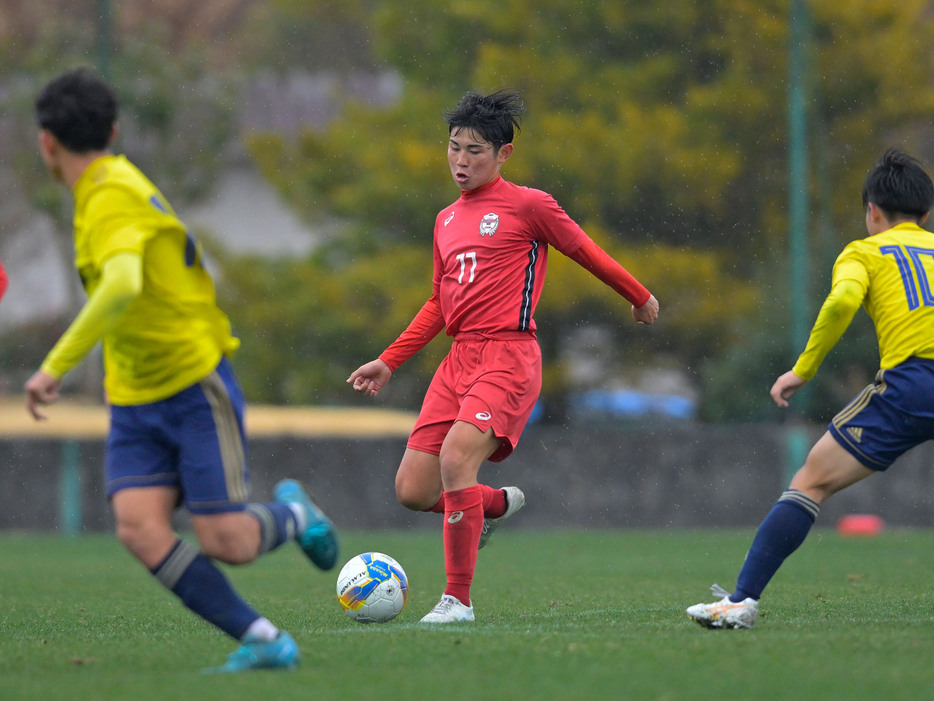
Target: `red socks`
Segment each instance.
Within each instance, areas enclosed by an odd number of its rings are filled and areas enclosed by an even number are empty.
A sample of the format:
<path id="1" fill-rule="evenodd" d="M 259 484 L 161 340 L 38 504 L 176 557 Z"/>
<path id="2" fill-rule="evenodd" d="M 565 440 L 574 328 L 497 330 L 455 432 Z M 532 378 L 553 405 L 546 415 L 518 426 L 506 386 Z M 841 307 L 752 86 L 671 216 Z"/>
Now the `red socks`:
<path id="1" fill-rule="evenodd" d="M 484 486 L 476 486 L 444 493 L 443 498 L 445 506 L 443 532 L 447 585 L 444 593 L 455 597 L 465 605 L 470 606 L 469 592 L 475 569 L 484 515 Z"/>
<path id="2" fill-rule="evenodd" d="M 444 514 L 443 531 L 447 585 L 444 593 L 453 596 L 466 605 L 470 605 L 469 591 L 475 569 L 479 542 L 484 518 L 500 518 L 507 509 L 505 491 L 486 485 L 477 485 L 469 488 L 442 493 L 441 497 L 435 505 L 424 511 Z"/>
<path id="3" fill-rule="evenodd" d="M 479 485 L 483 491 L 483 512 L 484 518 L 499 518 L 505 514 L 507 508 L 506 497 L 505 493 L 502 489 L 490 487 L 486 485 Z"/>
<path id="4" fill-rule="evenodd" d="M 481 484 L 483 504 L 483 514 L 484 518 L 499 518 L 505 513 L 507 506 L 505 493 L 502 489 L 494 488 Z M 427 512 L 444 513 L 445 509 L 445 495 L 443 492 L 441 497 L 435 505 L 425 510 Z"/>

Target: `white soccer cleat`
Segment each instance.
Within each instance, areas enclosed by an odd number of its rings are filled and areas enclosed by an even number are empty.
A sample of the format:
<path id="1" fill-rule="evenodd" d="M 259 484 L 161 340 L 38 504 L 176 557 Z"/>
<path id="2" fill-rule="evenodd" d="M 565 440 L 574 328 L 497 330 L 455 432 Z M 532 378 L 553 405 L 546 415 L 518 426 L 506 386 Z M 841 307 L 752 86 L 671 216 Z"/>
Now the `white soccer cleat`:
<path id="1" fill-rule="evenodd" d="M 470 622 L 474 621 L 474 614 L 472 606 L 466 606 L 456 598 L 450 595 L 444 594 L 438 604 L 427 614 L 421 619 L 420 623 L 440 624 L 449 623 Z"/>
<path id="2" fill-rule="evenodd" d="M 687 614 L 700 625 L 708 628 L 727 629 L 747 629 L 752 628 L 756 621 L 758 613 L 758 600 L 747 598 L 740 602 L 732 602 L 729 597 L 729 593 L 716 584 L 710 588 L 715 595 L 724 597 L 719 601 L 707 604 L 696 604 L 686 609 Z"/>
<path id="3" fill-rule="evenodd" d="M 478 547 L 478 551 L 486 545 L 496 529 L 502 522 L 511 516 L 525 505 L 525 500 L 524 493 L 517 487 L 511 486 L 501 488 L 506 494 L 506 503 L 507 507 L 505 512 L 501 517 L 493 519 L 488 517 L 484 519 Z"/>

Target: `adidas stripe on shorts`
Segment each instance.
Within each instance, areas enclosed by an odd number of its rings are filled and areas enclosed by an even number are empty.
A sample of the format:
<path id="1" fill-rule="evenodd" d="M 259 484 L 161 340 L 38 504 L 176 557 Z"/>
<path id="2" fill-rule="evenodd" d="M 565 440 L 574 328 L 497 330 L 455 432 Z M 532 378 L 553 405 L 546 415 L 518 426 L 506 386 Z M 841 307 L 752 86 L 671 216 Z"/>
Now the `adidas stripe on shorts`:
<path id="1" fill-rule="evenodd" d="M 874 382 L 862 390 L 831 422 L 828 429 L 841 446 L 853 455 L 860 463 L 873 470 L 884 471 L 900 456 L 912 448 L 934 437 L 934 361 L 920 358 L 911 358 L 896 367 L 879 371 Z"/>

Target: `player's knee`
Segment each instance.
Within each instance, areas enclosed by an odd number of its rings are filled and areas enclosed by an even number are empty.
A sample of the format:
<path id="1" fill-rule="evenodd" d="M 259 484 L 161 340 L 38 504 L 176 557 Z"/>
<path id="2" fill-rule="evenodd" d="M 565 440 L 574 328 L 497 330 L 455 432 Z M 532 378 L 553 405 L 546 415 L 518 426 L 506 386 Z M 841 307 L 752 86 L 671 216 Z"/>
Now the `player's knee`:
<path id="1" fill-rule="evenodd" d="M 397 490 L 397 499 L 400 504 L 407 509 L 414 511 L 423 511 L 426 507 L 421 506 L 424 503 L 405 494 L 400 494 Z"/>
<path id="2" fill-rule="evenodd" d="M 406 508 L 415 511 L 424 511 L 430 508 L 436 504 L 440 498 L 440 493 L 436 493 L 436 490 L 429 493 L 423 486 L 413 484 L 404 480 L 396 480 L 396 496 L 399 503 Z"/>
<path id="3" fill-rule="evenodd" d="M 157 565 L 165 556 L 171 548 L 177 537 L 170 528 L 144 521 L 132 520 L 118 520 L 115 531 L 119 541 L 129 552 L 146 566 L 151 568 Z"/>
<path id="4" fill-rule="evenodd" d="M 477 478 L 478 470 L 478 466 L 473 461 L 455 453 L 450 453 L 442 457 L 441 466 L 441 471 L 442 481 L 447 489 L 460 488 L 456 485 L 463 485 L 475 483 Z"/>
<path id="5" fill-rule="evenodd" d="M 804 493 L 818 503 L 822 503 L 840 488 L 836 486 L 837 477 L 833 472 L 825 469 L 820 469 L 809 460 L 794 476 L 788 488 Z"/>
<path id="6" fill-rule="evenodd" d="M 117 521 L 115 532 L 120 543 L 128 550 L 135 553 L 142 545 L 144 533 L 139 523 L 122 521 Z"/>
<path id="7" fill-rule="evenodd" d="M 437 456 L 432 455 L 419 451 L 407 450 L 400 465 L 395 477 L 395 491 L 398 502 L 406 508 L 415 511 L 425 511 L 436 505 L 441 497 L 442 485 Z"/>

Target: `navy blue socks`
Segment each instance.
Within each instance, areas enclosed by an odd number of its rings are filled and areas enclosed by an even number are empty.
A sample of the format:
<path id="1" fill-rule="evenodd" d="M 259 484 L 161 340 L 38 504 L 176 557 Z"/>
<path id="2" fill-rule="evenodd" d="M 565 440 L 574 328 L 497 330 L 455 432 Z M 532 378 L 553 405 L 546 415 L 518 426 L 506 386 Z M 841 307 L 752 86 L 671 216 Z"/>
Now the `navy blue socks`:
<path id="1" fill-rule="evenodd" d="M 294 537 L 297 529 L 297 522 L 296 517 L 290 505 L 282 502 L 272 502 L 268 503 L 249 503 L 245 509 L 258 520 L 260 527 L 260 543 L 259 554 L 261 555 L 277 548 Z"/>
<path id="2" fill-rule="evenodd" d="M 235 639 L 240 640 L 249 627 L 261 617 L 238 593 L 218 567 L 195 547 L 179 539 L 164 560 L 150 571 L 167 588 L 179 597 L 185 606 Z M 267 503 L 254 503 L 247 505 L 247 511 L 258 520 L 260 528 L 259 555 L 275 549 L 296 535 L 296 516 L 288 504 L 277 502 Z"/>
<path id="3" fill-rule="evenodd" d="M 731 601 L 738 602 L 748 598 L 758 600 L 762 592 L 787 557 L 793 553 L 804 541 L 816 519 L 820 507 L 818 503 L 798 490 L 786 490 L 760 525 L 739 575 L 735 592 L 730 597 Z"/>
<path id="4" fill-rule="evenodd" d="M 193 546 L 180 539 L 166 557 L 152 572 L 157 580 L 179 597 L 183 604 L 192 611 L 235 639 L 240 640 L 250 625 L 261 616 L 239 596 L 223 573 L 204 555 Z"/>

